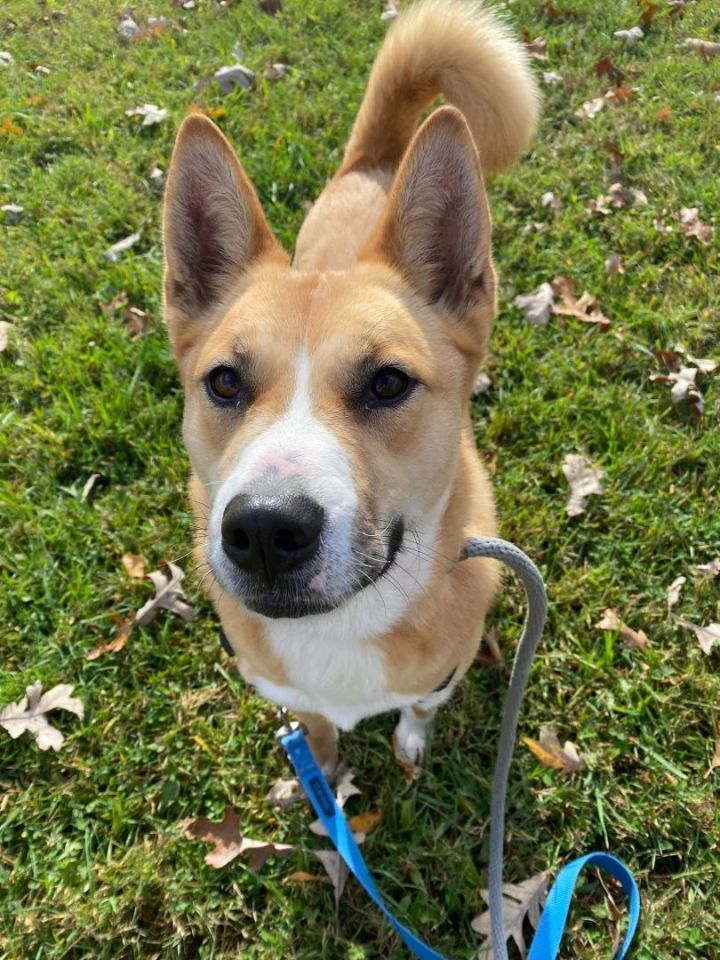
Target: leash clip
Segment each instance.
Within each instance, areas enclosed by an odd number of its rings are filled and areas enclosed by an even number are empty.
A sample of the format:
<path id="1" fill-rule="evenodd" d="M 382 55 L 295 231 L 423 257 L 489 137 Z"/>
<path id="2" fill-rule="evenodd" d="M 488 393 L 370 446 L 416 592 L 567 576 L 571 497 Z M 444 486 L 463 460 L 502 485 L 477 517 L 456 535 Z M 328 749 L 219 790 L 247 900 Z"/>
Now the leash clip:
<path id="1" fill-rule="evenodd" d="M 291 720 L 289 713 L 286 707 L 282 706 L 277 710 L 277 717 L 281 724 L 275 735 L 277 740 L 280 741 L 285 737 L 301 729 L 303 733 L 307 734 L 307 729 L 305 725 L 296 720 Z"/>

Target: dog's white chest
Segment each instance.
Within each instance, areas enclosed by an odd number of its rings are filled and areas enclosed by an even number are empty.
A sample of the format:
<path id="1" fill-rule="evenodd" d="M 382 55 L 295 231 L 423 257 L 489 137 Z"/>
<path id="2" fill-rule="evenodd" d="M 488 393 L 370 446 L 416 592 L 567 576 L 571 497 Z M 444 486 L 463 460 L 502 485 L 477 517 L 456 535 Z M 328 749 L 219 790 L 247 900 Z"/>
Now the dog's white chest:
<path id="1" fill-rule="evenodd" d="M 261 676 L 249 678 L 263 696 L 291 710 L 322 715 L 344 730 L 349 730 L 363 718 L 411 704 L 417 700 L 416 696 L 394 693 L 387 688 L 387 671 L 382 652 L 369 644 L 350 645 L 336 643 L 331 650 L 328 644 L 315 642 L 306 643 L 298 636 L 293 643 L 290 637 L 286 643 L 272 643 L 274 651 L 283 662 L 288 677 L 292 677 L 292 685 L 279 685 Z"/>

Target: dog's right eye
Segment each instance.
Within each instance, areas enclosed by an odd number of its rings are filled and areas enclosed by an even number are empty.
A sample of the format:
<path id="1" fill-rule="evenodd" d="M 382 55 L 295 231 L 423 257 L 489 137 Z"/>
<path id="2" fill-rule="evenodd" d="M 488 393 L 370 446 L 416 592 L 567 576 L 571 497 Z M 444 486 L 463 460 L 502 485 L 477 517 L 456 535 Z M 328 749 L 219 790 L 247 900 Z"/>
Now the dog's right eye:
<path id="1" fill-rule="evenodd" d="M 237 370 L 226 366 L 221 366 L 211 371 L 206 378 L 206 384 L 209 395 L 216 402 L 223 404 L 236 401 L 239 397 L 243 389 L 243 383 Z"/>

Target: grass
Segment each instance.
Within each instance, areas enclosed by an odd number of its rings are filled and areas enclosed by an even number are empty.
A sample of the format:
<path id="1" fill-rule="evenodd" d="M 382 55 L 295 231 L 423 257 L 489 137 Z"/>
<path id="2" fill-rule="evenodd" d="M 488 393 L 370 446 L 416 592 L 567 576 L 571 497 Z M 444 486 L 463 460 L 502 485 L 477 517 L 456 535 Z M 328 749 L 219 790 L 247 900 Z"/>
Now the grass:
<path id="1" fill-rule="evenodd" d="M 187 467 L 180 440 L 181 397 L 160 317 L 160 198 L 148 178 L 155 163 L 166 169 L 176 126 L 192 102 L 225 111 L 217 120 L 236 145 L 281 240 L 290 246 L 306 208 L 336 165 L 383 31 L 378 5 L 354 0 L 289 0 L 278 18 L 262 15 L 251 0 L 220 5 L 200 0 L 195 10 L 137 0 L 134 16 L 167 15 L 169 28 L 128 48 L 118 45 L 119 1 L 4 0 L 0 14 L 0 44 L 16 61 L 0 71 L 0 113 L 19 134 L 0 133 L 0 198 L 26 208 L 20 224 L 0 227 L 0 318 L 14 325 L 2 365 L 0 453 L 0 625 L 3 662 L 0 704 L 17 699 L 31 681 L 73 683 L 88 708 L 85 721 L 58 719 L 69 739 L 60 754 L 41 754 L 29 739 L 0 739 L 0 955 L 5 960 L 245 958 L 399 958 L 407 954 L 352 882 L 336 913 L 330 888 L 282 883 L 290 869 L 318 870 L 307 810 L 271 810 L 262 796 L 286 767 L 273 742 L 274 711 L 240 682 L 219 646 L 213 613 L 190 587 L 200 613 L 189 626 L 166 614 L 134 634 L 123 652 L 87 663 L 84 653 L 113 634 L 112 614 L 127 615 L 148 598 L 149 584 L 127 580 L 119 560 L 126 549 L 142 553 L 151 569 L 189 550 L 190 522 L 183 498 Z M 684 37 L 718 38 L 720 11 L 708 0 L 690 3 L 674 22 L 664 2 L 641 42 L 627 50 L 611 34 L 639 22 L 636 3 L 565 0 L 573 16 L 550 19 L 536 0 L 515 0 L 506 11 L 517 27 L 546 38 L 548 58 L 533 65 L 565 75 L 566 82 L 545 86 L 545 113 L 538 141 L 516 170 L 490 185 L 502 295 L 488 368 L 494 387 L 474 407 L 478 444 L 493 465 L 503 532 L 541 563 L 553 601 L 546 641 L 535 668 L 520 730 L 531 737 L 549 721 L 578 745 L 588 764 L 580 775 L 565 779 L 519 747 L 510 794 L 506 876 L 518 880 L 594 847 L 608 847 L 633 865 L 641 885 L 646 918 L 635 957 L 711 958 L 719 956 L 718 775 L 705 779 L 720 708 L 718 653 L 708 658 L 666 612 L 665 589 L 678 574 L 688 577 L 677 611 L 698 624 L 720 619 L 718 583 L 698 579 L 693 568 L 720 553 L 718 381 L 704 380 L 705 418 L 671 405 L 652 352 L 682 342 L 694 356 L 718 356 L 718 221 L 710 245 L 653 226 L 687 205 L 711 223 L 720 203 L 720 59 L 709 63 L 679 45 Z M 471 958 L 479 944 L 468 923 L 483 907 L 490 777 L 506 673 L 477 669 L 439 721 L 424 776 L 410 789 L 389 759 L 390 717 L 365 722 L 343 744 L 364 792 L 348 809 L 380 808 L 384 818 L 365 846 L 383 889 L 404 918 L 450 956 Z M 238 862 L 218 872 L 204 865 L 204 848 L 183 838 L 182 821 L 197 814 L 218 816 L 229 802 L 240 812 L 248 834 L 299 843 L 304 853 L 252 875 Z M 614 324 L 609 334 L 558 316 L 545 327 L 530 327 L 511 300 L 560 272 L 594 293 Z M 598 884 L 590 882 L 574 910 L 566 957 L 608 957 L 615 927 Z M 582 450 L 605 470 L 605 489 L 575 521 L 566 518 L 562 458 Z M 610 186 L 608 139 L 623 152 L 622 183 L 646 192 L 649 202 L 598 216 L 585 206 Z M 573 111 L 611 86 L 592 66 L 607 53 L 628 76 L 636 98 L 581 121 Z M 253 90 L 222 97 L 216 85 L 197 86 L 232 57 L 238 39 L 258 79 Z M 641 653 L 593 627 L 608 605 L 652 638 Z M 509 586 L 495 615 L 508 654 L 523 615 L 520 592 Z M 150 316 L 147 336 L 131 340 L 120 311 L 102 309 L 120 293 Z M 167 123 L 146 130 L 123 112 L 148 101 L 169 109 Z M 115 265 L 102 257 L 108 246 L 139 228 L 142 240 Z M 612 252 L 624 257 L 626 275 L 608 278 L 603 263 Z M 262 79 L 264 66 L 279 60 L 292 68 L 278 81 Z M 546 190 L 563 201 L 557 214 L 540 204 Z M 91 472 L 101 475 L 87 502 L 80 493 Z"/>

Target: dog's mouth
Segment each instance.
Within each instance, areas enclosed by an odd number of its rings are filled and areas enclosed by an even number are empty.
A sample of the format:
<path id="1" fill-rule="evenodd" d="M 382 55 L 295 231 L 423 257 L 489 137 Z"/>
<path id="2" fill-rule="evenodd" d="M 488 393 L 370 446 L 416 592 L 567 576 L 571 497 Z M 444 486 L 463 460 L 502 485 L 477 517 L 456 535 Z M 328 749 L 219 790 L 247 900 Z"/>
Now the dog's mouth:
<path id="1" fill-rule="evenodd" d="M 403 518 L 396 518 L 385 526 L 382 534 L 369 532 L 356 536 L 348 564 L 334 563 L 329 558 L 280 576 L 271 584 L 243 575 L 233 574 L 230 582 L 226 572 L 220 578 L 226 590 L 236 596 L 251 613 L 272 619 L 294 619 L 330 613 L 349 601 L 354 596 L 376 584 L 392 570 L 405 539 L 405 524 Z"/>

